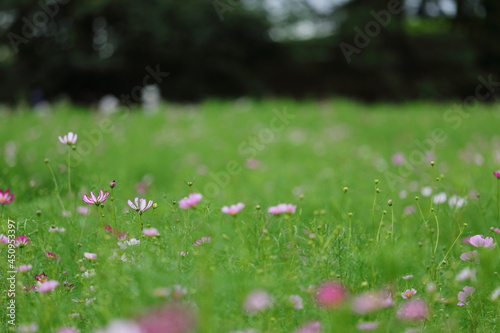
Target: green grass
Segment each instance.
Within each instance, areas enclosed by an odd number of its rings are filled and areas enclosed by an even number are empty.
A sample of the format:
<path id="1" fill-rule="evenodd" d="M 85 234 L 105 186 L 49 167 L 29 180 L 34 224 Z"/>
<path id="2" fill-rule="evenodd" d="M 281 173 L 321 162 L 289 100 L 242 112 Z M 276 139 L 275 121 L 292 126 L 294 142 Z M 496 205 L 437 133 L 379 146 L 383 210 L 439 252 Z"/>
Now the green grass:
<path id="1" fill-rule="evenodd" d="M 321 321 L 322 332 L 357 332 L 356 324 L 363 321 L 379 321 L 377 332 L 401 332 L 410 327 L 420 327 L 422 332 L 498 332 L 499 303 L 489 298 L 499 284 L 500 248 L 480 251 L 480 265 L 459 260 L 461 253 L 476 249 L 461 239 L 478 234 L 499 238 L 489 227 L 500 227 L 497 191 L 498 182 L 492 174 L 500 165 L 499 106 L 485 105 L 458 113 L 448 104 L 365 105 L 343 100 L 293 102 L 289 100 L 249 101 L 233 102 L 208 101 L 197 106 L 163 105 L 161 113 L 150 115 L 128 110 L 106 117 L 91 110 L 60 105 L 45 117 L 28 110 L 0 114 L 0 190 L 10 188 L 17 200 L 1 206 L 1 234 L 8 234 L 8 218 L 16 223 L 16 236 L 27 235 L 32 243 L 16 250 L 16 264 L 33 264 L 33 270 L 16 274 L 16 325 L 37 323 L 41 332 L 56 332 L 61 326 L 72 326 L 89 333 L 117 318 L 138 318 L 162 303 L 179 302 L 193 309 L 197 319 L 197 332 L 227 332 L 253 328 L 261 332 L 292 332 L 308 321 Z M 361 292 L 388 288 L 393 294 L 395 305 L 364 316 L 351 312 L 351 299 Z M 430 312 L 426 321 L 407 323 L 396 318 L 395 313 L 402 301 L 401 292 L 415 287 L 418 297 L 427 302 Z M 327 280 L 341 281 L 351 296 L 337 309 L 323 309 L 314 302 L 315 287 Z M 142 214 L 144 225 L 158 228 L 161 237 L 141 237 L 139 215 L 128 211 L 126 201 L 137 196 L 156 201 L 159 207 Z M 274 307 L 250 316 L 242 309 L 246 296 L 254 289 L 264 289 L 274 297 Z M 118 183 L 100 211 L 92 205 L 88 216 L 76 213 L 77 206 L 84 206 L 81 196 L 100 189 L 110 192 L 109 181 Z M 432 187 L 434 192 L 468 198 L 461 209 L 434 203 L 420 193 L 423 187 Z M 35 284 L 34 274 L 45 273 L 62 284 L 51 293 L 21 292 L 22 287 Z M 116 237 L 104 231 L 106 223 L 141 240 L 141 244 L 120 250 Z M 195 209 L 181 210 L 175 202 L 192 192 L 202 193 L 204 197 Z M 266 209 L 282 202 L 298 205 L 295 214 L 271 216 Z M 477 288 L 469 306 L 457 306 L 457 294 L 465 285 Z M 158 297 L 157 290 L 178 284 L 188 291 L 176 301 L 170 296 Z M 56 139 L 70 130 L 79 134 L 74 152 Z M 221 207 L 243 201 L 247 207 L 235 217 L 220 213 Z M 456 276 L 465 267 L 477 268 L 476 281 L 456 281 Z M 9 271 L 7 244 L 0 244 L 1 272 Z M 293 309 L 288 300 L 289 295 L 300 295 L 305 303 L 302 310 Z M 408 163 L 398 166 L 390 162 L 393 153 L 403 152 Z M 6 331 L 12 328 L 4 305 L 0 322 Z M 196 247 L 191 244 L 203 236 L 211 236 L 212 242 Z M 7 305 L 8 281 L 3 277 L 0 284 Z M 97 261 L 85 260 L 83 252 L 97 253 Z M 50 226 L 65 227 L 65 233 L 49 233 Z M 136 184 L 147 183 L 147 192 L 139 195 Z M 96 275 L 85 279 L 82 273 L 93 268 Z M 43 254 L 50 250 L 61 259 L 49 259 Z M 258 161 L 258 168 L 248 168 L 249 158 Z M 404 214 L 407 206 L 416 206 L 414 214 Z M 63 286 L 64 281 L 76 286 L 70 290 Z M 71 214 L 70 218 L 60 215 L 64 209 Z M 96 298 L 90 303 L 72 301 Z M 431 282 L 435 284 L 435 291 L 428 291 Z M 71 171 L 68 177 L 68 151 Z M 414 279 L 401 279 L 411 273 Z"/>

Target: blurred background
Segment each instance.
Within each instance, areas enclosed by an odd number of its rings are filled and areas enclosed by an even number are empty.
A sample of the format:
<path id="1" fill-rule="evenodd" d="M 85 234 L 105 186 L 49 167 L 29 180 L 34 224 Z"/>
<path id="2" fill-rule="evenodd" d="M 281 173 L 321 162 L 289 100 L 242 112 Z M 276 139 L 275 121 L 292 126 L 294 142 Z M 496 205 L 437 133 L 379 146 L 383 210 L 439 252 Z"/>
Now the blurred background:
<path id="1" fill-rule="evenodd" d="M 473 95 L 477 86 L 489 80 L 490 93 L 485 100 L 494 100 L 500 90 L 500 31 L 500 0 L 492 0 L 175 0 L 153 0 L 141 1 L 119 0 L 2 0 L 0 4 L 0 103 L 13 104 L 24 102 L 34 105 L 38 103 L 63 99 L 85 105 L 94 105 L 105 96 L 113 95 L 122 103 L 136 103 L 143 98 L 143 88 L 152 85 L 163 99 L 182 102 L 194 102 L 210 98 L 268 97 L 321 98 L 343 96 L 366 101 L 451 100 Z"/>

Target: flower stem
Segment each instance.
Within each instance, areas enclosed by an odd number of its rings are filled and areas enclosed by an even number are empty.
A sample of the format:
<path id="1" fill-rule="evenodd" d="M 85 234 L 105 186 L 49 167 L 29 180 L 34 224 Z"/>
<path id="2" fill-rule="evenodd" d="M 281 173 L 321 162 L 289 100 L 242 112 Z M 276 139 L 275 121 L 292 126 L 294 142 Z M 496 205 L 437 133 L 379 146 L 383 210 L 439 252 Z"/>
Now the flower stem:
<path id="1" fill-rule="evenodd" d="M 67 160 L 67 164 L 68 182 L 68 188 L 70 196 L 71 196 L 72 192 L 71 185 L 71 149 L 72 148 L 68 149 Z"/>
<path id="2" fill-rule="evenodd" d="M 439 242 L 440 230 L 439 225 L 439 221 L 436 213 L 434 213 L 434 215 L 436 223 L 436 240 L 433 253 L 434 255 L 435 256 Z"/>
<path id="3" fill-rule="evenodd" d="M 50 162 L 47 158 L 46 161 L 45 159 L 46 163 L 48 166 L 51 173 L 55 188 L 57 198 L 64 212 L 65 208 L 61 198 L 59 188 L 55 174 Z"/>

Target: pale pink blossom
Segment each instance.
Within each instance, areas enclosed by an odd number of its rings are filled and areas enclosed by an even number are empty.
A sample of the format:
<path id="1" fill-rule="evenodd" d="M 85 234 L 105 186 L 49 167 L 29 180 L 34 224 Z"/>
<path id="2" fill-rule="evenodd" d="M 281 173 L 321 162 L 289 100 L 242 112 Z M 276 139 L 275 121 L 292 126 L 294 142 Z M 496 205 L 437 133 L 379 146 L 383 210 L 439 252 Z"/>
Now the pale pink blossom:
<path id="1" fill-rule="evenodd" d="M 28 265 L 21 265 L 16 268 L 16 271 L 21 272 L 25 272 L 30 270 L 34 267 L 30 264 L 26 264 Z"/>
<path id="2" fill-rule="evenodd" d="M 321 323 L 318 321 L 313 321 L 315 322 L 311 322 L 307 323 L 296 330 L 295 329 L 294 333 L 320 333 L 321 329 Z"/>
<path id="3" fill-rule="evenodd" d="M 102 203 L 105 202 L 110 193 L 108 192 L 104 193 L 104 191 L 103 190 L 99 190 L 99 195 L 96 197 L 93 192 L 90 192 L 90 195 L 92 196 L 88 197 L 85 193 L 82 198 L 83 201 L 88 204 L 94 204 L 98 206 Z"/>
<path id="4" fill-rule="evenodd" d="M 42 283 L 37 287 L 37 291 L 41 293 L 45 293 L 53 291 L 59 284 L 59 282 L 54 280 L 48 280 Z"/>
<path id="5" fill-rule="evenodd" d="M 72 132 L 69 132 L 68 134 L 61 137 L 61 136 L 58 137 L 59 141 L 63 144 L 65 144 L 72 145 L 76 143 L 78 136 L 78 135 Z"/>
<path id="6" fill-rule="evenodd" d="M 296 206 L 291 204 L 289 204 L 281 203 L 276 206 L 272 206 L 268 208 L 268 212 L 272 214 L 277 215 L 285 213 L 295 213 L 296 209 Z"/>
<path id="7" fill-rule="evenodd" d="M 48 229 L 49 232 L 54 232 L 52 233 L 57 232 L 61 233 L 65 232 L 65 228 L 59 227 L 49 227 L 49 231 Z"/>
<path id="8" fill-rule="evenodd" d="M 494 241 L 492 237 L 484 237 L 481 235 L 474 235 L 476 236 L 472 236 L 469 240 L 469 243 L 475 247 L 480 248 L 486 248 L 491 249 L 495 248 L 497 244 Z"/>
<path id="9" fill-rule="evenodd" d="M 301 296 L 297 295 L 292 295 L 288 297 L 289 301 L 295 309 L 303 309 L 303 301 Z"/>
<path id="10" fill-rule="evenodd" d="M 392 163 L 397 166 L 401 165 L 405 163 L 405 158 L 403 153 L 399 152 L 392 155 Z"/>
<path id="11" fill-rule="evenodd" d="M 458 195 L 453 195 L 448 199 L 448 203 L 451 209 L 452 208 L 459 208 L 463 207 L 466 203 L 467 202 L 465 198 L 457 196 Z"/>
<path id="12" fill-rule="evenodd" d="M 115 319 L 106 326 L 105 328 L 94 331 L 94 333 L 143 333 L 143 332 L 140 326 L 136 323 L 131 320 Z"/>
<path id="13" fill-rule="evenodd" d="M 315 296 L 316 302 L 319 306 L 327 308 L 334 308 L 339 306 L 346 300 L 347 296 L 347 292 L 343 286 L 340 283 L 332 281 L 322 282 L 318 288 Z"/>
<path id="14" fill-rule="evenodd" d="M 134 210 L 138 213 L 141 214 L 145 211 L 151 208 L 153 204 L 153 200 L 149 200 L 149 202 L 148 203 L 146 199 L 142 198 L 135 197 L 134 202 L 130 200 L 127 201 L 127 204 Z"/>
<path id="15" fill-rule="evenodd" d="M 15 195 L 10 193 L 10 189 L 8 189 L 4 191 L 1 188 L 0 191 L 0 204 L 5 204 L 13 202 L 15 199 Z"/>
<path id="16" fill-rule="evenodd" d="M 186 308 L 175 305 L 168 305 L 161 308 L 150 311 L 136 320 L 136 322 L 140 329 L 140 333 L 188 333 L 195 332 L 196 322 L 194 315 Z M 124 331 L 120 331 L 120 333 L 126 333 L 130 332 L 126 330 Z"/>
<path id="17" fill-rule="evenodd" d="M 368 292 L 365 292 L 358 295 L 353 299 L 351 306 L 353 312 L 364 315 L 378 310 L 384 308 L 392 306 L 394 303 L 391 296 L 389 292 L 383 291 L 372 291 Z"/>
<path id="18" fill-rule="evenodd" d="M 85 252 L 84 255 L 85 258 L 89 260 L 95 260 L 97 259 L 97 255 L 98 254 L 94 253 Z"/>
<path id="19" fill-rule="evenodd" d="M 39 328 L 38 324 L 33 322 L 33 323 L 19 325 L 15 331 L 15 332 L 20 333 L 29 333 L 38 332 Z"/>
<path id="20" fill-rule="evenodd" d="M 202 195 L 199 193 L 190 193 L 187 198 L 180 199 L 178 203 L 180 208 L 183 209 L 187 209 L 193 207 L 199 203 L 202 199 Z"/>
<path id="21" fill-rule="evenodd" d="M 81 332 L 77 329 L 73 327 L 63 327 L 59 329 L 55 332 L 58 333 L 77 333 Z"/>
<path id="22" fill-rule="evenodd" d="M 469 298 L 475 291 L 475 287 L 465 286 L 462 291 L 461 290 L 458 294 L 458 298 L 459 302 L 456 304 L 459 306 L 470 305 Z"/>
<path id="23" fill-rule="evenodd" d="M 81 215 L 88 215 L 90 212 L 89 207 L 85 206 L 78 206 L 77 209 L 77 213 Z"/>
<path id="24" fill-rule="evenodd" d="M 202 244 L 211 242 L 211 237 L 209 236 L 204 236 L 194 242 L 193 245 L 196 246 L 201 246 Z"/>
<path id="25" fill-rule="evenodd" d="M 246 206 L 242 203 L 240 202 L 234 205 L 222 207 L 221 211 L 226 214 L 235 215 L 236 215 Z"/>
<path id="26" fill-rule="evenodd" d="M 373 321 L 371 322 L 361 322 L 356 325 L 356 328 L 361 331 L 371 331 L 377 329 L 379 325 L 379 322 Z"/>
<path id="27" fill-rule="evenodd" d="M 411 298 L 413 295 L 417 293 L 417 291 L 416 290 L 412 288 L 407 290 L 402 293 L 401 294 L 402 298 L 407 299 Z"/>
<path id="28" fill-rule="evenodd" d="M 446 193 L 442 192 L 434 195 L 433 200 L 434 204 L 441 204 L 447 201 L 447 197 Z"/>
<path id="29" fill-rule="evenodd" d="M 8 237 L 2 234 L 0 234 L 0 243 L 3 244 L 8 244 L 10 242 Z"/>
<path id="30" fill-rule="evenodd" d="M 407 280 L 412 279 L 414 276 L 410 274 L 410 275 L 403 276 L 402 279 Z"/>
<path id="31" fill-rule="evenodd" d="M 243 306 L 245 310 L 248 314 L 254 314 L 263 311 L 272 307 L 274 303 L 273 297 L 267 292 L 263 290 L 253 290 L 247 297 L 245 301 Z"/>
<path id="32" fill-rule="evenodd" d="M 397 311 L 397 317 L 402 320 L 411 321 L 418 321 L 425 320 L 429 316 L 429 312 L 428 307 L 425 301 L 417 298 L 418 299 L 413 299 L 405 301 L 406 302 L 401 303 Z"/>
<path id="33" fill-rule="evenodd" d="M 406 215 L 410 215 L 416 212 L 416 206 L 412 205 L 408 206 L 407 205 L 404 209 L 404 214 Z"/>
<path id="34" fill-rule="evenodd" d="M 498 301 L 496 300 L 500 299 L 500 287 L 496 287 L 498 288 L 495 288 L 490 296 L 490 299 L 493 301 Z"/>
<path id="35" fill-rule="evenodd" d="M 157 229 L 155 228 L 144 228 L 143 231 L 142 231 L 145 236 L 151 237 L 158 236 L 160 235 Z"/>
<path id="36" fill-rule="evenodd" d="M 470 280 L 474 281 L 476 277 L 476 269 L 472 269 L 467 267 L 463 269 L 457 274 L 457 275 L 455 279 L 457 281 L 463 281 Z"/>
<path id="37" fill-rule="evenodd" d="M 471 251 L 463 253 L 460 255 L 460 259 L 464 261 L 473 261 L 478 264 L 480 263 L 480 261 L 478 251 L 474 250 L 475 251 Z"/>

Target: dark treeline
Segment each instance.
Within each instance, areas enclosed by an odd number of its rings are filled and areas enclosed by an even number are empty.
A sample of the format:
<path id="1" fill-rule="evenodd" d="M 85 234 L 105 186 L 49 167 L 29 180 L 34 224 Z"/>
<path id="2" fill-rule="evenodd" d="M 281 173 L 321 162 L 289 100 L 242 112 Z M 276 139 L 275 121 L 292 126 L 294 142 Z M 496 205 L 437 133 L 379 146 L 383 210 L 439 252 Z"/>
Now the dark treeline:
<path id="1" fill-rule="evenodd" d="M 480 92 L 484 99 L 492 100 L 500 90 L 500 13 L 500 0 L 455 0 L 456 13 L 446 13 L 439 0 L 411 1 L 412 7 L 397 0 L 354 0 L 328 10 L 319 11 L 304 0 L 287 1 L 288 14 L 277 23 L 265 10 L 262 0 L 249 1 L 245 5 L 236 0 L 153 0 L 141 1 L 119 0 L 82 1 L 62 0 L 3 0 L 0 6 L 0 101 L 11 103 L 68 97 L 79 103 L 93 103 L 105 94 L 128 95 L 132 102 L 137 101 L 143 84 L 158 83 L 164 98 L 177 101 L 195 101 L 211 97 L 270 96 L 317 97 L 340 95 L 371 101 L 379 100 L 398 101 L 410 99 L 452 99 L 477 94 L 476 87 L 482 83 L 486 90 Z M 285 29 L 306 20 L 310 22 L 330 24 L 332 28 L 329 33 L 307 39 L 271 38 L 273 29 Z"/>

